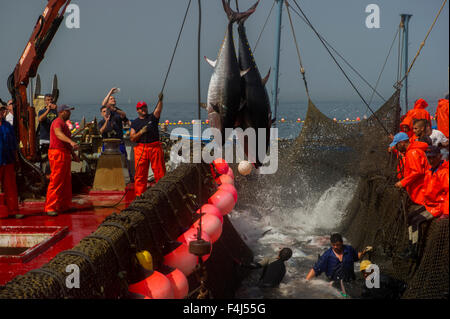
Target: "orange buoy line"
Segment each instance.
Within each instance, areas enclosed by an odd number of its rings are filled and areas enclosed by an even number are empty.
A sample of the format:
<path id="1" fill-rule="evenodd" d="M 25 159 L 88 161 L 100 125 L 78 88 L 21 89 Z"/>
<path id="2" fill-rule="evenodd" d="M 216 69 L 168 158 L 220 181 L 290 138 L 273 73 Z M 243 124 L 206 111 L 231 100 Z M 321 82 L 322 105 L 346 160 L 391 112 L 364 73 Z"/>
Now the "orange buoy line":
<path id="1" fill-rule="evenodd" d="M 206 241 L 213 243 L 219 239 L 222 233 L 223 225 L 223 216 L 231 212 L 237 201 L 237 191 L 234 185 L 234 173 L 224 159 L 216 159 L 211 166 L 212 173 L 218 185 L 218 189 L 196 213 L 203 214 L 188 230 L 176 239 L 182 244 L 164 257 L 164 264 L 174 269 L 171 273 L 164 275 L 160 272 L 154 271 L 152 275 L 141 281 L 129 286 L 129 291 L 141 295 L 145 299 L 180 299 L 185 297 L 188 293 L 189 289 L 187 277 L 194 272 L 198 262 L 198 257 L 189 252 L 189 242 L 197 240 L 198 228 L 201 222 L 201 238 Z M 202 261 L 206 261 L 212 252 L 202 257 Z"/>

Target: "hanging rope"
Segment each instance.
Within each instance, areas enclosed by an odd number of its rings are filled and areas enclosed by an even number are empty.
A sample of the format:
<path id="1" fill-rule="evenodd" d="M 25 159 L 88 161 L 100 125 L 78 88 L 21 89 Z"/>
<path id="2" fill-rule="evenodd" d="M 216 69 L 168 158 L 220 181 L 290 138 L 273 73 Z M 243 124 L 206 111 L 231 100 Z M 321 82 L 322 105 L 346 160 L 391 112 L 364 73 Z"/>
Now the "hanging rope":
<path id="1" fill-rule="evenodd" d="M 285 2 L 287 11 L 291 28 L 295 44 L 300 66 L 300 71 L 302 75 L 308 100 L 310 100 L 310 96 L 306 79 L 305 75 L 305 71 L 302 62 L 301 57 L 297 40 L 295 32 L 292 21 L 289 6 L 289 4 L 286 0 Z"/>
<path id="2" fill-rule="evenodd" d="M 263 32 L 266 26 L 270 16 L 272 12 L 275 5 L 275 1 L 273 1 L 273 4 L 264 24 L 262 29 L 259 35 L 253 50 L 253 52 L 254 54 L 258 45 Z"/>
<path id="3" fill-rule="evenodd" d="M 439 16 L 447 1 L 448 0 L 444 0 L 444 1 L 435 18 L 425 37 L 425 39 L 421 43 L 419 49 L 409 67 L 407 71 L 401 80 L 399 81 L 400 83 L 404 81 L 410 72 L 423 47 L 424 47 L 425 43 L 435 24 Z"/>
<path id="4" fill-rule="evenodd" d="M 354 84 L 342 68 L 341 66 L 325 44 L 323 40 L 320 36 L 316 30 L 309 21 L 309 20 L 306 16 L 303 11 L 297 3 L 296 0 L 293 0 L 297 7 L 300 11 L 314 32 L 319 38 L 319 39 L 322 43 L 329 54 L 343 74 L 344 76 L 356 92 L 363 102 L 371 112 L 380 125 L 386 133 L 388 136 L 390 133 L 386 128 L 381 121 L 376 115 L 375 113 L 368 104 L 364 98 L 358 90 Z"/>
<path id="5" fill-rule="evenodd" d="M 185 23 L 186 19 L 191 3 L 192 0 L 189 0 L 189 2 L 186 10 L 181 28 L 179 32 L 175 47 L 173 51 L 173 52 L 168 69 L 165 77 L 163 85 L 161 90 L 161 94 L 164 91 L 166 83 L 174 58 L 179 42 L 181 36 Z"/>
<path id="6" fill-rule="evenodd" d="M 340 57 L 343 61 L 367 86 L 373 90 L 374 90 L 374 87 L 357 71 L 343 56 L 343 55 L 338 52 L 323 36 L 318 33 L 317 32 L 317 36 L 327 45 L 324 47 L 329 47 L 336 55 Z M 308 26 L 314 31 L 314 29 L 310 22 L 306 20 L 297 11 L 291 6 L 290 5 L 291 10 Z M 387 101 L 379 92 L 375 90 L 376 95 L 379 97 L 385 102 Z M 297 2 L 296 5 L 298 6 Z"/>

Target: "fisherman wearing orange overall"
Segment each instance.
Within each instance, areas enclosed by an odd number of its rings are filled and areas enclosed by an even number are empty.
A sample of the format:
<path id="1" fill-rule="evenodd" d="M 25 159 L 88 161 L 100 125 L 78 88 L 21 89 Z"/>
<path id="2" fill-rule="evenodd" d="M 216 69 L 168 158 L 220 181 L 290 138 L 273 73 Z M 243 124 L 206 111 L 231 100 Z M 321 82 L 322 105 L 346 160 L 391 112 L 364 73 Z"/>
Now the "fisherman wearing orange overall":
<path id="1" fill-rule="evenodd" d="M 135 184 L 134 184 L 136 196 L 139 196 L 146 191 L 148 179 L 149 165 L 151 165 L 154 176 L 155 182 L 158 182 L 166 173 L 164 157 L 164 153 L 159 140 L 159 133 L 158 124 L 162 110 L 163 104 L 163 94 L 160 92 L 158 102 L 156 107 L 152 113 L 148 115 L 148 108 L 145 102 L 138 102 L 136 107 L 138 115 L 138 118 L 133 121 L 131 125 L 130 140 L 138 144 L 134 147 L 135 169 Z"/>
<path id="2" fill-rule="evenodd" d="M 6 211 L 0 208 L 0 218 L 15 214 L 16 218 L 20 218 L 24 216 L 18 213 L 18 197 L 16 181 L 15 164 L 18 160 L 17 145 L 13 126 L 6 120 L 6 108 L 2 106 L 0 109 L 0 183 L 2 191 L 5 194 L 4 199 L 6 207 Z"/>
<path id="3" fill-rule="evenodd" d="M 408 222 L 409 246 L 399 255 L 403 258 L 417 258 L 419 235 L 419 226 L 423 223 L 438 217 L 444 218 L 448 218 L 449 210 L 449 168 L 448 161 L 443 161 L 439 146 L 429 146 L 426 152 L 427 159 L 431 168 L 426 171 L 423 186 L 421 190 L 423 199 L 423 206 L 413 205 L 408 214 Z"/>
<path id="4" fill-rule="evenodd" d="M 418 99 L 415 103 L 414 107 L 413 109 L 408 111 L 405 116 L 405 120 L 409 121 L 409 125 L 412 129 L 414 119 L 424 119 L 431 123 L 431 117 L 428 111 L 425 109 L 428 105 L 428 103 L 423 99 Z"/>
<path id="5" fill-rule="evenodd" d="M 423 182 L 426 170 L 430 168 L 424 151 L 428 148 L 428 144 L 423 142 L 415 142 L 411 143 L 406 133 L 401 132 L 395 135 L 393 141 L 390 145 L 390 147 L 395 147 L 399 152 L 404 153 L 405 158 L 404 163 L 403 179 L 396 183 L 394 187 L 401 188 L 405 188 L 413 202 L 417 204 L 423 204 L 423 192 L 420 191 L 423 186 Z"/>
<path id="6" fill-rule="evenodd" d="M 435 115 L 437 124 L 437 129 L 443 133 L 448 139 L 449 137 L 449 100 L 447 99 L 439 99 L 438 104 Z"/>
<path id="7" fill-rule="evenodd" d="M 50 129 L 50 142 L 48 154 L 51 174 L 46 196 L 45 211 L 49 216 L 56 216 L 60 213 L 66 211 L 70 208 L 72 199 L 71 164 L 72 158 L 78 162 L 80 158 L 73 152 L 78 148 L 78 144 L 71 139 L 71 133 L 66 123 L 70 117 L 72 108 L 66 105 L 61 105 L 57 107 L 58 117 L 52 123 Z"/>

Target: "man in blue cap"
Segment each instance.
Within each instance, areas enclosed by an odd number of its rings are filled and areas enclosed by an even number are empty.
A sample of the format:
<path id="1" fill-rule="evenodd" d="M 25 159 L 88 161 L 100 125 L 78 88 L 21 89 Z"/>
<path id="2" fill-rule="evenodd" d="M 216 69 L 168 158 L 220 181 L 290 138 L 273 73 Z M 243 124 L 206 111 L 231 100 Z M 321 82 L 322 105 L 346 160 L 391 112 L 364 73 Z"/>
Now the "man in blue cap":
<path id="1" fill-rule="evenodd" d="M 414 203 L 421 204 L 423 203 L 423 192 L 421 191 L 425 174 L 429 166 L 425 152 L 428 147 L 428 144 L 423 142 L 418 141 L 410 142 L 408 135 L 402 132 L 395 135 L 393 141 L 390 145 L 391 148 L 395 147 L 396 150 L 404 155 L 403 178 L 395 184 L 395 187 L 400 188 L 404 188 L 408 193 L 411 199 Z"/>

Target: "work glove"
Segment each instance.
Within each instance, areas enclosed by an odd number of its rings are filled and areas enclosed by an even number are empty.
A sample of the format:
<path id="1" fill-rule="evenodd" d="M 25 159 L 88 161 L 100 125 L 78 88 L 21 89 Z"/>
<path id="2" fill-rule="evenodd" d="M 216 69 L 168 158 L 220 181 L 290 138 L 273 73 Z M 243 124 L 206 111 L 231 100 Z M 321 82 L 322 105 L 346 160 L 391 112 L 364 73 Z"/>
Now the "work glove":
<path id="1" fill-rule="evenodd" d="M 148 130 L 148 125 L 146 125 L 138 132 L 142 134 L 143 134 L 147 132 Z"/>

